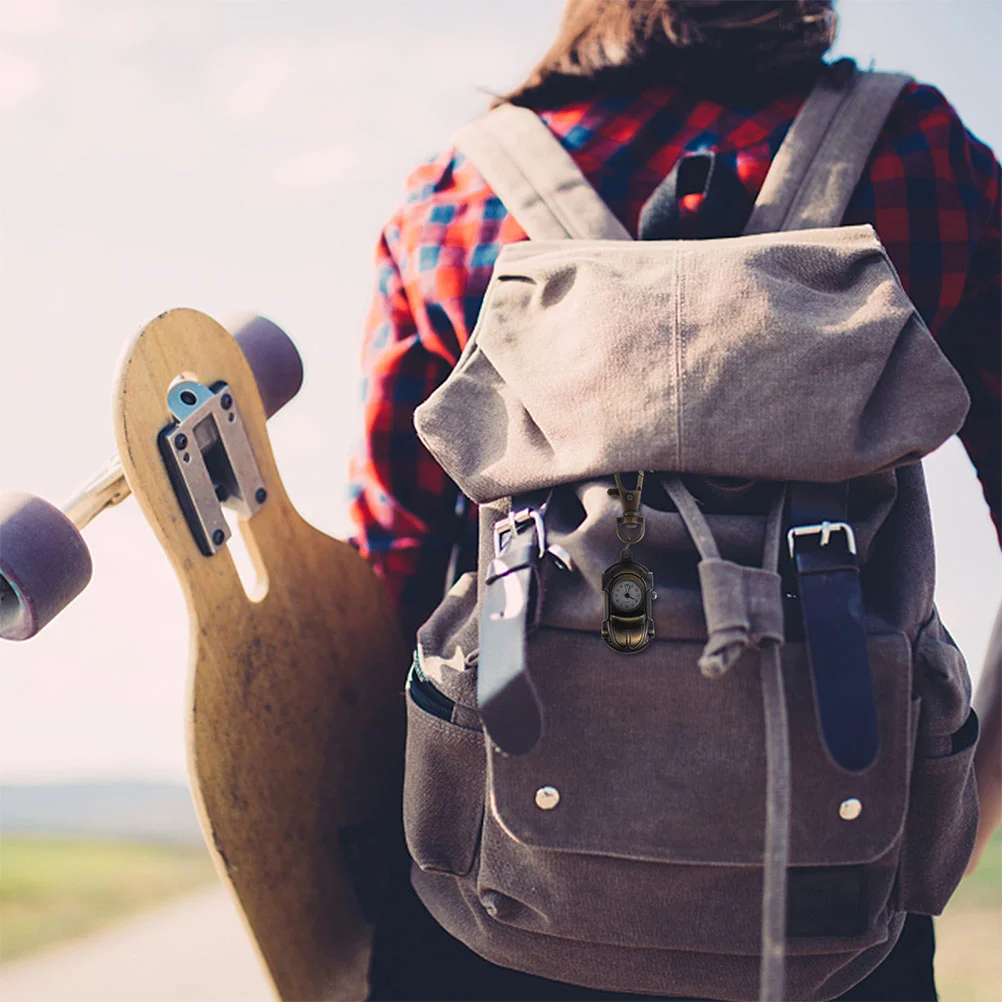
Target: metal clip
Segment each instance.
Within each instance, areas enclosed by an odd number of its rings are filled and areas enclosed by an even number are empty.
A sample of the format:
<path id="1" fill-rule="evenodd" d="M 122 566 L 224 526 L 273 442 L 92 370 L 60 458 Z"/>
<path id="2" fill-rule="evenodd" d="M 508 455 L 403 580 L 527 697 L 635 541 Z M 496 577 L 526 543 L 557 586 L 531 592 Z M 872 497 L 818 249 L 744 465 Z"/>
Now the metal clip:
<path id="1" fill-rule="evenodd" d="M 617 535 L 620 541 L 629 546 L 639 543 L 643 539 L 645 532 L 645 521 L 644 517 L 634 512 L 629 512 L 617 518 Z M 631 535 L 632 531 L 636 529 L 636 535 Z"/>

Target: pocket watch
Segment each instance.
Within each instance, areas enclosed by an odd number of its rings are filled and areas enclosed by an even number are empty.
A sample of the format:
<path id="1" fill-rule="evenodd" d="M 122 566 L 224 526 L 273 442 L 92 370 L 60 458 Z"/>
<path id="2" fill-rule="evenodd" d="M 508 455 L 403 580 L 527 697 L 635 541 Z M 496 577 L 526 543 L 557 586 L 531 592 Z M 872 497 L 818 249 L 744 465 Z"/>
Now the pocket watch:
<path id="1" fill-rule="evenodd" d="M 655 596 L 653 574 L 647 567 L 633 560 L 627 551 L 621 560 L 607 568 L 603 575 L 603 585 L 605 608 L 602 636 L 613 650 L 623 653 L 633 653 L 644 649 L 654 636 L 654 625 L 652 605 Z"/>
<path id="2" fill-rule="evenodd" d="M 656 597 L 653 574 L 648 568 L 633 559 L 630 545 L 641 540 L 644 534 L 644 519 L 639 513 L 640 499 L 643 483 L 643 471 L 639 471 L 636 489 L 629 491 L 624 488 L 618 474 L 615 475 L 616 487 L 608 492 L 621 496 L 625 514 L 617 519 L 617 536 L 625 544 L 620 561 L 608 567 L 603 575 L 604 613 L 602 636 L 613 650 L 622 653 L 634 653 L 643 650 L 654 636 L 653 601 Z"/>

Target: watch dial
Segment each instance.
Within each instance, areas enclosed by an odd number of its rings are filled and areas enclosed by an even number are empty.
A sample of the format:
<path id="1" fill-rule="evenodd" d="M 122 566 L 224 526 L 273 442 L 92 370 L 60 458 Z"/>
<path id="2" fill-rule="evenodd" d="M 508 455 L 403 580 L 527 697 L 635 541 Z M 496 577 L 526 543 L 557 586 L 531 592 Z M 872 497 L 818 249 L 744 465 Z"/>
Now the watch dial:
<path id="1" fill-rule="evenodd" d="M 641 605 L 644 597 L 643 590 L 637 580 L 630 578 L 622 578 L 614 583 L 610 591 L 610 596 L 613 607 L 617 612 L 628 613 L 635 612 Z"/>

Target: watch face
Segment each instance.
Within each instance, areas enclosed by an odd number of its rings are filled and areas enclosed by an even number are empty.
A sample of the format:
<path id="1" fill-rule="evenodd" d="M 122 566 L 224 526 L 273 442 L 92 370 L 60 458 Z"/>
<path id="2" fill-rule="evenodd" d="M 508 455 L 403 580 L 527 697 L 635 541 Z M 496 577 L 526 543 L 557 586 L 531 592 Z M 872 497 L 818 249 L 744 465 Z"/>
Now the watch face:
<path id="1" fill-rule="evenodd" d="M 639 609 L 643 601 L 644 593 L 642 588 L 638 581 L 632 578 L 621 578 L 613 584 L 610 590 L 611 604 L 616 611 L 622 613 L 634 613 Z"/>

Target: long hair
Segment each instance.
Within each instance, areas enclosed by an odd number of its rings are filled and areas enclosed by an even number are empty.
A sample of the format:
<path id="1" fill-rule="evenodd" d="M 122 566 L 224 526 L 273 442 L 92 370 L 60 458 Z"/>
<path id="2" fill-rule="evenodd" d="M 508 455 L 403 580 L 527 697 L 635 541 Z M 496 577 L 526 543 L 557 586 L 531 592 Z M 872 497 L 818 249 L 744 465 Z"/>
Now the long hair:
<path id="1" fill-rule="evenodd" d="M 539 108 L 559 104 L 597 89 L 632 89 L 651 83 L 676 83 L 711 94 L 746 94 L 772 88 L 816 73 L 835 36 L 837 19 L 832 0 L 568 0 L 556 41 L 520 86 L 499 100 Z"/>

